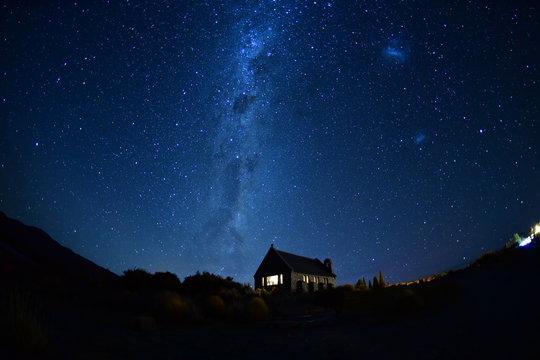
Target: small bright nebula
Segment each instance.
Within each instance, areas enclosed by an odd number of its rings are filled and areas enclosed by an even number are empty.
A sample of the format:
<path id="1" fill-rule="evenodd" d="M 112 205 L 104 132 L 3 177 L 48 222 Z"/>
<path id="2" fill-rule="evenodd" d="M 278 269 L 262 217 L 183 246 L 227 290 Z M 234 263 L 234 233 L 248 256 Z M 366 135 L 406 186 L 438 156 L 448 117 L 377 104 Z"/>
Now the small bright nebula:
<path id="1" fill-rule="evenodd" d="M 384 58 L 389 61 L 396 63 L 404 63 L 408 58 L 409 50 L 406 44 L 402 42 L 395 39 L 391 39 L 383 51 Z"/>
<path id="2" fill-rule="evenodd" d="M 420 132 L 415 136 L 414 140 L 416 144 L 419 144 L 426 140 L 426 135 L 424 133 Z"/>

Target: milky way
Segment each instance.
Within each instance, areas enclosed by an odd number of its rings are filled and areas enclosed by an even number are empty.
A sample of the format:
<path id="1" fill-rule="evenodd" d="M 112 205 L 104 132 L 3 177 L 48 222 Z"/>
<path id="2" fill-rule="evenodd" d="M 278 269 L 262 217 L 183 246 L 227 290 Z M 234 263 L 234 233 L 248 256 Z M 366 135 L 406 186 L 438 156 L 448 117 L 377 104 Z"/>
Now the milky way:
<path id="1" fill-rule="evenodd" d="M 5 2 L 1 7 L 2 46 L 0 56 L 0 207 L 7 215 L 44 229 L 62 244 L 117 273 L 136 266 L 152 271 L 173 271 L 181 278 L 197 271 L 210 271 L 248 283 L 269 246 L 306 256 L 333 259 L 339 283 L 370 277 L 382 270 L 388 282 L 408 280 L 465 265 L 487 251 L 502 247 L 508 238 L 540 220 L 539 77 L 539 30 L 538 8 L 525 2 L 371 1 L 238 1 L 151 1 Z"/>
<path id="2" fill-rule="evenodd" d="M 230 74 L 225 73 L 220 107 L 215 115 L 218 119 L 216 134 L 209 145 L 213 150 L 212 168 L 211 172 L 213 179 L 208 196 L 207 206 L 200 216 L 208 220 L 203 222 L 201 231 L 195 235 L 194 242 L 199 249 L 215 249 L 215 261 L 220 267 L 219 272 L 227 272 L 236 274 L 246 267 L 246 260 L 256 255 L 249 251 L 251 239 L 246 234 L 246 227 L 250 221 L 251 210 L 254 206 L 252 194 L 261 187 L 253 173 L 259 171 L 258 166 L 263 150 L 264 135 L 263 112 L 268 111 L 269 97 L 268 89 L 271 85 L 271 67 L 269 58 L 273 55 L 271 51 L 275 37 L 272 22 L 259 19 L 251 14 L 264 13 L 265 9 L 258 7 L 249 7 L 239 12 L 241 16 L 239 23 L 225 34 L 232 47 L 224 69 L 232 69 Z"/>

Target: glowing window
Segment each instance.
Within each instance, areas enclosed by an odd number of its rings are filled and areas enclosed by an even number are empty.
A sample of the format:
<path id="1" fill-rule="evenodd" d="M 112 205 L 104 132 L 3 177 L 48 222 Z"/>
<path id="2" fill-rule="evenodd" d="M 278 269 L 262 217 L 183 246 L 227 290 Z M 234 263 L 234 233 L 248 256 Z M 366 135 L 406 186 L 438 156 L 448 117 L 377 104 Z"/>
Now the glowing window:
<path id="1" fill-rule="evenodd" d="M 266 285 L 269 286 L 281 284 L 283 283 L 283 275 L 282 274 L 278 275 L 266 276 Z"/>

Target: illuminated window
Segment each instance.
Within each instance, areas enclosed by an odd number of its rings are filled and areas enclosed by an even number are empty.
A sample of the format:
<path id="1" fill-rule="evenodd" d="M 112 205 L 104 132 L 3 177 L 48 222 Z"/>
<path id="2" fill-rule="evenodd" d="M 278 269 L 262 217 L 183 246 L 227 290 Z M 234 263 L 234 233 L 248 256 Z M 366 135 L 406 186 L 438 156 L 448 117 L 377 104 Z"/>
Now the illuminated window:
<path id="1" fill-rule="evenodd" d="M 271 286 L 281 284 L 283 284 L 283 275 L 281 274 L 277 275 L 268 276 L 265 278 L 266 286 Z"/>
<path id="2" fill-rule="evenodd" d="M 302 275 L 303 282 L 306 282 L 306 284 L 309 280 L 307 275 Z"/>

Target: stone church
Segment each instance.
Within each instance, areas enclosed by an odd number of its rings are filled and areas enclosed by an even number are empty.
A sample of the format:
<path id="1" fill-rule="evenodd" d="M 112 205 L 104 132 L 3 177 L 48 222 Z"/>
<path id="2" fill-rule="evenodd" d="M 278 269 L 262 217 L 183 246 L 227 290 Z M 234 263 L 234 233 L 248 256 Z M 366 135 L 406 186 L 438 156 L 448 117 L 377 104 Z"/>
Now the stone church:
<path id="1" fill-rule="evenodd" d="M 330 259 L 326 259 L 322 262 L 318 259 L 313 259 L 285 252 L 274 248 L 273 243 L 254 275 L 255 284 L 255 288 L 270 290 L 275 287 L 281 288 L 287 291 L 300 292 L 311 292 L 331 288 L 336 286 L 336 276 L 333 271 L 332 262 Z"/>

